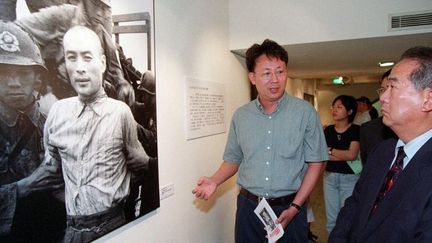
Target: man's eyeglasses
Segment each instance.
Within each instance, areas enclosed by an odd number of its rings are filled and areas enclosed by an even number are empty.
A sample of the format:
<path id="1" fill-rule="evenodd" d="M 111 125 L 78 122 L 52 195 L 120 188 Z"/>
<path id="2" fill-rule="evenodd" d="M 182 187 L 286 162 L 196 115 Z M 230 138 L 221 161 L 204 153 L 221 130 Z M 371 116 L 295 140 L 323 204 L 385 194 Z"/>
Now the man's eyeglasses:
<path id="1" fill-rule="evenodd" d="M 378 95 L 382 95 L 387 89 L 386 87 L 380 87 L 380 88 L 376 90 L 376 91 Z"/>
<path id="2" fill-rule="evenodd" d="M 260 76 L 262 80 L 267 81 L 272 80 L 270 79 L 274 76 L 273 75 L 278 79 L 283 77 L 286 72 L 286 70 L 277 70 L 273 72 L 269 71 L 267 71 L 261 74 Z"/>

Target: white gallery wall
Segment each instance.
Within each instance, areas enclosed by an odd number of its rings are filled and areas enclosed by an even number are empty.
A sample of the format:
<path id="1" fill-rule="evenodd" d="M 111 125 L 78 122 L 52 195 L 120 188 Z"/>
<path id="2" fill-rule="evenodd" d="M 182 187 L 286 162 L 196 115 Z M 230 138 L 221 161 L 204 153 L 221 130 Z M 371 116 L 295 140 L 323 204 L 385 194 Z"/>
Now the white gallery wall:
<path id="1" fill-rule="evenodd" d="M 226 99 L 226 124 L 228 129 L 233 110 L 249 101 L 249 86 L 243 66 L 229 50 L 228 0 L 197 1 L 179 0 L 156 0 L 155 5 L 155 31 L 158 133 L 159 157 L 159 180 L 160 186 L 173 183 L 175 194 L 161 201 L 159 209 L 119 229 L 100 239 L 98 242 L 233 242 L 234 236 L 235 201 L 238 190 L 234 178 L 220 188 L 215 198 L 207 202 L 195 201 L 191 192 L 200 175 L 210 175 L 220 166 L 227 133 L 186 141 L 185 136 L 185 105 L 184 88 L 186 76 L 212 82 L 217 82 L 225 85 Z"/>
<path id="2" fill-rule="evenodd" d="M 283 45 L 302 43 L 308 43 L 384 36 L 423 33 L 422 29 L 398 31 L 389 31 L 389 14 L 422 11 L 432 9 L 432 0 L 417 0 L 413 1 L 405 0 L 344 0 L 272 0 L 268 1 L 254 0 L 230 0 L 230 48 L 235 49 L 243 49 L 266 38 L 271 38 Z"/>

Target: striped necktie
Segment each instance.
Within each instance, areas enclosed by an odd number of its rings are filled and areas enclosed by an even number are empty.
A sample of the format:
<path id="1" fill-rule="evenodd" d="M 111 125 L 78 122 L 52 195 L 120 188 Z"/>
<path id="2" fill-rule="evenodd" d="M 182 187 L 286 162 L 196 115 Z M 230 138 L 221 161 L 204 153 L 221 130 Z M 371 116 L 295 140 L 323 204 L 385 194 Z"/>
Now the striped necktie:
<path id="1" fill-rule="evenodd" d="M 383 184 L 378 195 L 372 208 L 371 213 L 372 214 L 375 212 L 378 207 L 379 204 L 390 190 L 393 186 L 397 179 L 399 174 L 403 169 L 403 161 L 406 156 L 403 147 L 399 147 L 399 148 L 395 161 L 385 177 Z"/>

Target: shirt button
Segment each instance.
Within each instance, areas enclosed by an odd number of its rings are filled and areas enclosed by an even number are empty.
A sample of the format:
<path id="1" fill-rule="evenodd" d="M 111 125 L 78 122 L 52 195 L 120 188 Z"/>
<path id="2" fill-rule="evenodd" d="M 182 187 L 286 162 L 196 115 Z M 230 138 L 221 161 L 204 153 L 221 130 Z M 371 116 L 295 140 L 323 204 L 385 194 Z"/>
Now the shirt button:
<path id="1" fill-rule="evenodd" d="M 270 116 L 267 118 L 272 119 L 272 117 Z"/>
<path id="2" fill-rule="evenodd" d="M 269 161 L 266 161 L 266 165 L 269 165 Z"/>
<path id="3" fill-rule="evenodd" d="M 267 150 L 270 150 L 270 147 L 268 145 Z"/>
<path id="4" fill-rule="evenodd" d="M 269 129 L 268 134 L 271 134 L 271 131 Z"/>
<path id="5" fill-rule="evenodd" d="M 267 177 L 264 179 L 267 181 L 270 179 Z"/>
<path id="6" fill-rule="evenodd" d="M 267 198 L 269 194 L 267 193 L 265 193 L 265 194 Z"/>

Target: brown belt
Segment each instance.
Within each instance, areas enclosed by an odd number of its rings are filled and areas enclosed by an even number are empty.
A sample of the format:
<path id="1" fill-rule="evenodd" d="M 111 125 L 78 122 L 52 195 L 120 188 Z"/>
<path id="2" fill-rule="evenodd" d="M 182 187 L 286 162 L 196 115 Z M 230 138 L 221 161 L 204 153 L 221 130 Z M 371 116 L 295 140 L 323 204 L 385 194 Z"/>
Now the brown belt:
<path id="1" fill-rule="evenodd" d="M 294 199 L 296 195 L 296 193 L 293 193 L 286 196 L 275 198 L 266 198 L 266 199 L 270 206 L 286 206 L 290 204 Z M 247 190 L 243 188 L 240 189 L 240 194 L 244 195 L 248 199 L 257 203 L 259 203 L 260 200 L 266 197 L 260 197 L 255 195 Z"/>

